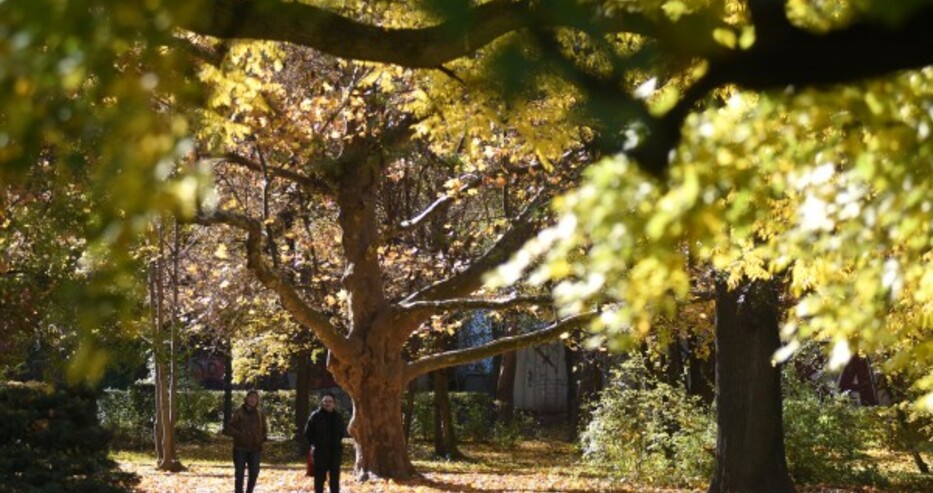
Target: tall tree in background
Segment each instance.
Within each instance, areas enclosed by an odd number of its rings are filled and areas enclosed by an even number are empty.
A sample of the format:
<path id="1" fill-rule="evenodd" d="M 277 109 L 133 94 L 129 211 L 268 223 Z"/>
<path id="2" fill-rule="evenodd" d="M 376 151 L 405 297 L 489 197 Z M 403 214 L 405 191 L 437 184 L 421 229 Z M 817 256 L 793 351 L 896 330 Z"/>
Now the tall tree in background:
<path id="1" fill-rule="evenodd" d="M 171 235 L 171 246 L 166 247 L 167 239 L 163 221 L 159 221 L 155 226 L 157 246 L 149 265 L 149 293 L 151 317 L 154 372 L 155 406 L 154 438 L 158 469 L 175 472 L 182 471 L 184 467 L 177 457 L 176 429 L 178 410 L 177 394 L 179 345 L 177 332 L 179 326 L 178 313 L 179 265 L 180 259 L 178 226 L 176 222 Z"/>

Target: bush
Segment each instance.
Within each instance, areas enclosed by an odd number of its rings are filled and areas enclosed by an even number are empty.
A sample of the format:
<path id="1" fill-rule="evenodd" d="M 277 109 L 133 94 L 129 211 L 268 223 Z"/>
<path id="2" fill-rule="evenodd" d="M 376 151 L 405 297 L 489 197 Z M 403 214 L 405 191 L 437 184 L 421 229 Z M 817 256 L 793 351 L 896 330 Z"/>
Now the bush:
<path id="1" fill-rule="evenodd" d="M 455 430 L 459 439 L 480 442 L 489 441 L 493 436 L 493 427 L 495 420 L 495 408 L 492 398 L 485 393 L 473 392 L 450 392 L 451 410 L 454 420 Z M 415 403 L 413 412 L 412 437 L 418 437 L 424 440 L 434 439 L 434 392 L 417 392 L 415 396 Z"/>
<path id="2" fill-rule="evenodd" d="M 502 448 L 511 448 L 535 426 L 535 421 L 530 413 L 522 411 L 515 411 L 510 419 L 505 421 L 497 420 L 492 432 L 493 436 L 493 442 L 498 446 Z"/>
<path id="3" fill-rule="evenodd" d="M 0 479 L 0 492 L 41 492 L 64 491 L 82 493 L 114 493 L 129 492 L 139 480 L 134 475 L 120 471 L 116 463 L 107 458 L 111 436 L 98 424 L 95 396 L 87 391 L 71 390 L 57 390 L 42 384 L 0 383 Z"/>
<path id="4" fill-rule="evenodd" d="M 785 446 L 789 469 L 796 481 L 884 485 L 885 480 L 865 451 L 879 445 L 885 434 L 878 408 L 859 407 L 848 396 L 833 393 L 820 397 L 810 384 L 798 378 L 792 367 L 786 367 L 784 382 L 784 418 Z"/>
<path id="5" fill-rule="evenodd" d="M 715 440 L 715 422 L 712 412 L 696 397 L 686 395 L 685 391 L 656 380 L 648 372 L 640 355 L 634 355 L 615 371 L 612 381 L 617 383 L 601 393 L 593 411 L 591 420 L 581 436 L 584 457 L 591 462 L 608 468 L 613 476 L 620 476 L 646 483 L 682 484 L 697 478 L 706 478 L 711 475 L 714 462 Z"/>
<path id="6" fill-rule="evenodd" d="M 261 391 L 261 406 L 266 416 L 270 436 L 274 436 L 289 439 L 293 437 L 296 431 L 295 426 L 295 390 L 281 390 L 279 391 Z M 246 391 L 236 391 L 233 398 L 234 408 L 241 405 L 246 395 Z M 217 417 L 218 424 L 222 418 Z M 222 406 L 222 393 L 220 393 L 221 399 Z"/>

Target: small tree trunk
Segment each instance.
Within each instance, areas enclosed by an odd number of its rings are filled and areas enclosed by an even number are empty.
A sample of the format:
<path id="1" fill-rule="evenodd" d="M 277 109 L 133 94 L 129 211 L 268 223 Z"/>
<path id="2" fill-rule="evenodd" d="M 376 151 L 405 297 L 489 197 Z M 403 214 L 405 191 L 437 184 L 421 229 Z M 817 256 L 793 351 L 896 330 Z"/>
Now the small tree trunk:
<path id="1" fill-rule="evenodd" d="M 404 421 L 404 432 L 406 440 L 406 443 L 410 441 L 414 418 L 416 392 L 417 390 L 417 385 L 416 380 L 412 379 L 408 384 L 405 400 Z"/>
<path id="2" fill-rule="evenodd" d="M 154 387 L 155 397 L 155 408 L 153 428 L 153 436 L 156 452 L 156 461 L 157 465 L 164 463 L 165 453 L 163 446 L 163 411 L 164 407 L 162 387 L 160 382 L 162 381 L 162 369 L 160 364 L 156 362 L 155 369 L 155 383 Z"/>
<path id="3" fill-rule="evenodd" d="M 786 466 L 782 420 L 782 403 L 780 387 L 780 367 L 771 364 L 772 353 L 779 348 L 780 282 L 751 281 L 734 290 L 730 290 L 722 279 L 717 284 L 716 312 L 717 380 L 717 419 L 718 429 L 715 472 L 709 489 L 709 493 L 787 493 L 795 491 Z"/>
<path id="4" fill-rule="evenodd" d="M 179 299 L 180 234 L 178 221 L 174 218 L 172 237 L 172 270 L 171 275 L 172 297 L 169 325 L 169 353 L 168 409 L 168 426 L 164 429 L 169 432 L 166 436 L 166 449 L 170 451 L 166 458 L 166 469 L 175 472 L 186 469 L 177 458 L 176 441 L 176 427 L 178 411 L 177 397 L 178 393 L 178 363 L 180 343 L 178 336 L 179 319 L 178 315 Z"/>
<path id="5" fill-rule="evenodd" d="M 174 329 L 171 318 L 166 325 L 165 309 L 165 285 L 164 264 L 166 256 L 164 230 L 160 221 L 157 226 L 159 249 L 158 258 L 150 262 L 149 287 L 151 318 L 153 329 L 153 345 L 155 406 L 154 438 L 157 457 L 157 469 L 175 472 L 185 469 L 176 457 L 175 430 L 175 369 L 174 362 L 176 345 Z M 176 223 L 175 234 L 175 245 L 174 252 L 178 251 L 178 232 Z M 177 255 L 171 277 L 177 279 Z M 168 355 L 166 355 L 164 345 L 168 341 Z M 165 337 L 166 326 L 169 325 L 168 338 Z M 177 294 L 173 292 L 173 301 L 177 302 Z M 166 361 L 170 366 L 166 370 Z"/>
<path id="6" fill-rule="evenodd" d="M 589 417 L 590 404 L 597 399 L 604 386 L 602 357 L 600 352 L 582 352 L 578 358 L 577 381 L 576 387 L 578 406 L 580 413 L 579 422 L 587 422 Z"/>
<path id="7" fill-rule="evenodd" d="M 683 377 L 684 369 L 684 360 L 681 346 L 682 341 L 680 336 L 674 335 L 673 340 L 669 343 L 667 348 L 666 383 L 675 388 L 686 387 Z"/>
<path id="8" fill-rule="evenodd" d="M 711 406 L 715 398 L 715 351 L 705 359 L 701 359 L 696 356 L 698 343 L 696 336 L 690 336 L 687 341 L 690 348 L 687 358 L 687 375 L 688 379 L 687 384 L 687 391 L 689 395 L 699 396 L 707 406 Z"/>
<path id="9" fill-rule="evenodd" d="M 440 457 L 451 458 L 463 458 L 457 446 L 448 388 L 449 381 L 447 368 L 433 372 L 432 377 L 434 381 L 435 427 L 435 454 Z"/>
<path id="10" fill-rule="evenodd" d="M 578 386 L 576 372 L 577 356 L 577 352 L 565 343 L 564 347 L 566 366 L 566 372 L 567 390 L 566 394 L 567 410 L 568 435 L 567 440 L 574 443 L 578 437 L 580 422 L 580 403 L 577 390 Z"/>
<path id="11" fill-rule="evenodd" d="M 161 308 L 160 289 L 156 288 L 159 282 L 160 268 L 158 260 L 152 260 L 149 265 L 148 285 L 153 347 L 153 359 L 155 406 L 153 429 L 153 440 L 155 447 L 157 465 L 163 462 L 164 455 L 162 438 L 163 416 L 163 407 L 161 387 L 162 375 L 160 340 L 161 339 L 160 328 L 161 317 L 158 312 Z"/>
<path id="12" fill-rule="evenodd" d="M 295 417 L 294 415 L 295 429 L 295 433 L 293 438 L 297 446 L 297 450 L 301 456 L 307 455 L 309 445 L 304 435 L 304 427 L 310 413 L 309 390 L 311 371 L 311 356 L 310 351 L 303 351 L 297 356 L 296 367 Z"/>
<path id="13" fill-rule="evenodd" d="M 517 366 L 517 353 L 515 350 L 502 354 L 497 382 L 496 399 L 498 407 L 498 418 L 500 422 L 507 422 L 512 418 L 514 410 L 514 389 Z M 506 336 L 511 336 L 516 333 L 513 325 L 506 332 Z"/>
<path id="14" fill-rule="evenodd" d="M 232 395 L 233 388 L 232 379 L 233 368 L 232 370 L 232 352 L 229 341 L 226 343 L 225 354 L 223 355 L 224 365 L 224 380 L 223 411 L 223 418 L 222 429 L 223 433 L 227 433 L 230 420 L 232 417 L 233 406 Z"/>

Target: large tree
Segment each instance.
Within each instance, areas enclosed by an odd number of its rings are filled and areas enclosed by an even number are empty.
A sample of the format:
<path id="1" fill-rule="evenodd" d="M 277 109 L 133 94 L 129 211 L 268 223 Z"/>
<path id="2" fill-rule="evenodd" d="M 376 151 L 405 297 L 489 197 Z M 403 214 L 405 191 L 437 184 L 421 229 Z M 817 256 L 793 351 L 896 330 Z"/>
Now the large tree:
<path id="1" fill-rule="evenodd" d="M 469 84 L 448 91 L 448 97 L 464 99 L 459 110 L 440 114 L 415 96 L 422 81 L 406 71 L 341 62 L 303 49 L 251 43 L 214 46 L 193 38 L 205 50 L 226 51 L 222 62 L 206 61 L 203 74 L 210 108 L 202 114 L 199 153 L 215 164 L 217 196 L 206 202 L 195 221 L 204 225 L 231 225 L 243 240 L 225 241 L 224 252 L 241 253 L 250 272 L 275 295 L 293 323 L 308 330 L 328 349 L 328 369 L 354 402 L 349 430 L 357 445 L 356 467 L 358 476 L 407 477 L 414 471 L 406 453 L 400 398 L 409 381 L 427 373 L 556 338 L 587 317 L 554 320 L 548 328 L 465 349 L 429 352 L 427 343 L 409 360 L 406 344 L 432 330 L 452 330 L 447 314 L 478 309 L 504 309 L 523 304 L 544 302 L 541 297 L 483 291 L 483 277 L 521 247 L 547 219 L 546 201 L 573 183 L 581 163 L 592 159 L 580 141 L 562 141 L 566 149 L 551 150 L 528 145 L 525 136 L 497 122 L 462 127 L 452 144 L 444 129 L 427 129 L 431 122 L 475 115 L 484 103 L 471 105 Z M 416 136 L 415 124 L 424 125 L 431 141 Z M 544 118 L 545 103 L 540 103 L 535 118 Z M 554 168 L 546 173 L 544 161 Z"/>

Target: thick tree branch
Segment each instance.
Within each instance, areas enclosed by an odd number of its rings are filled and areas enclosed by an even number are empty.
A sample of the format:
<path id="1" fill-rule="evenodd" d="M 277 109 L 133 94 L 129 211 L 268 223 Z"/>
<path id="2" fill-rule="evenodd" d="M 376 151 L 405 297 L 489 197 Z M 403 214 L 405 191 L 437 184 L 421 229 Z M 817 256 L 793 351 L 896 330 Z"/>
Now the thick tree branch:
<path id="1" fill-rule="evenodd" d="M 308 306 L 301 298 L 293 286 L 279 273 L 270 267 L 263 258 L 262 253 L 263 230 L 261 222 L 248 216 L 227 211 L 218 210 L 211 212 L 200 212 L 193 222 L 203 225 L 225 224 L 247 232 L 247 266 L 256 276 L 262 284 L 277 294 L 283 306 L 303 325 L 310 328 L 324 345 L 338 357 L 345 358 L 353 354 L 351 343 L 337 331 L 326 316 Z"/>
<path id="2" fill-rule="evenodd" d="M 496 0 L 471 8 L 464 18 L 451 19 L 430 27 L 393 29 L 362 23 L 321 8 L 301 3 L 276 0 L 202 0 L 201 16 L 178 20 L 181 27 L 200 34 L 224 38 L 244 38 L 285 41 L 310 47 L 338 57 L 396 64 L 416 68 L 437 68 L 450 61 L 469 55 L 503 35 L 530 27 L 572 27 L 599 32 L 631 32 L 653 36 L 667 35 L 685 49 L 696 48 L 699 43 L 677 42 L 685 32 L 692 32 L 686 21 L 679 23 L 657 23 L 624 9 L 612 16 L 598 15 L 587 6 L 569 1 L 539 2 Z M 687 15 L 689 26 L 709 24 Z"/>
<path id="3" fill-rule="evenodd" d="M 405 371 L 405 382 L 419 376 L 441 368 L 450 367 L 500 354 L 525 347 L 543 344 L 557 339 L 561 334 L 588 322 L 595 317 L 597 313 L 586 313 L 561 320 L 543 329 L 520 335 L 502 338 L 487 344 L 471 348 L 448 351 L 428 356 L 408 364 Z"/>
<path id="4" fill-rule="evenodd" d="M 553 300 L 548 296 L 513 296 L 513 297 L 498 299 L 484 299 L 472 298 L 452 299 L 432 301 L 417 301 L 399 304 L 400 310 L 420 311 L 424 310 L 433 313 L 455 310 L 462 310 L 485 309 L 500 310 L 522 305 L 533 304 L 542 304 L 549 303 Z"/>
<path id="5" fill-rule="evenodd" d="M 901 25 L 891 26 L 864 20 L 841 29 L 822 34 L 797 28 L 788 23 L 782 9 L 764 8 L 754 12 L 757 36 L 755 44 L 748 51 L 738 50 L 723 52 L 721 56 L 712 57 L 709 75 L 718 85 L 732 83 L 751 89 L 761 90 L 797 86 L 816 86 L 857 81 L 886 74 L 899 70 L 924 67 L 933 64 L 933 5 L 913 12 Z"/>

